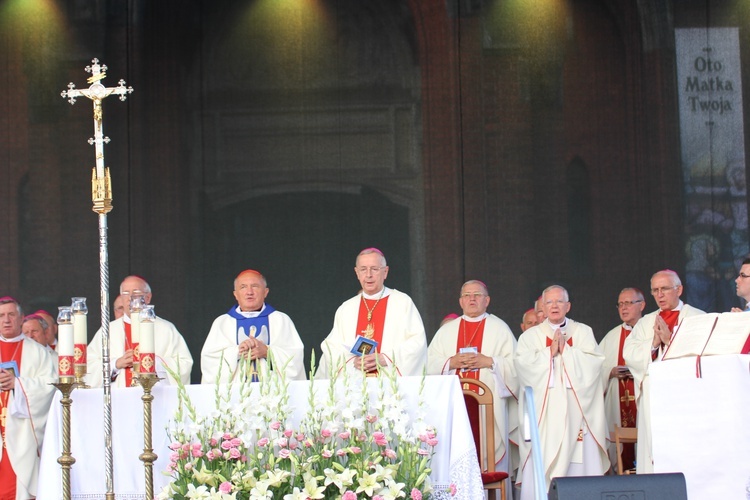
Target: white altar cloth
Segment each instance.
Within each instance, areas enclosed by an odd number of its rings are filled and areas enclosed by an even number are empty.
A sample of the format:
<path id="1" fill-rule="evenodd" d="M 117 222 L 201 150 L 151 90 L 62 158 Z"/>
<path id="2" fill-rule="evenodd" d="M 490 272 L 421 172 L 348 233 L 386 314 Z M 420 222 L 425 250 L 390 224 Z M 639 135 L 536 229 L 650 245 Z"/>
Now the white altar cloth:
<path id="1" fill-rule="evenodd" d="M 433 470 L 431 477 L 436 498 L 475 500 L 484 496 L 479 466 L 461 388 L 457 376 L 426 376 L 423 396 L 426 401 L 426 422 L 436 427 L 439 442 L 431 464 Z M 71 431 L 71 452 L 76 461 L 71 470 L 71 489 L 73 499 L 102 499 L 106 493 L 102 389 L 77 389 L 72 392 Z M 118 500 L 141 499 L 145 497 L 145 476 L 143 464 L 138 457 L 143 451 L 143 422 L 142 389 L 137 388 L 112 388 L 112 439 L 115 495 Z M 61 469 L 56 460 L 62 454 L 62 412 L 59 391 L 52 404 L 43 447 L 37 500 L 62 500 Z M 158 493 L 170 479 L 162 473 L 167 465 L 169 439 L 165 430 L 168 421 L 173 418 L 177 403 L 177 387 L 157 383 L 153 390 L 152 418 L 153 450 L 159 456 L 153 467 L 154 493 Z M 294 381 L 289 383 L 289 398 L 295 409 L 292 420 L 299 421 L 308 408 L 309 381 Z M 191 385 L 186 388 L 199 412 L 214 408 L 214 385 Z M 401 377 L 398 384 L 411 412 L 417 409 L 421 377 Z M 317 390 L 326 392 L 328 380 L 314 381 Z M 451 483 L 457 486 L 456 496 L 451 498 L 447 490 Z M 372 377 L 369 381 L 374 393 L 376 380 Z"/>
<path id="2" fill-rule="evenodd" d="M 653 441 L 654 472 L 684 472 L 689 500 L 717 499 L 728 500 L 746 500 L 745 488 L 750 478 L 750 426 L 747 421 L 750 414 L 750 355 L 722 355 L 701 357 L 702 378 L 696 378 L 696 357 L 690 357 L 654 363 L 650 366 L 651 388 L 651 417 Z"/>

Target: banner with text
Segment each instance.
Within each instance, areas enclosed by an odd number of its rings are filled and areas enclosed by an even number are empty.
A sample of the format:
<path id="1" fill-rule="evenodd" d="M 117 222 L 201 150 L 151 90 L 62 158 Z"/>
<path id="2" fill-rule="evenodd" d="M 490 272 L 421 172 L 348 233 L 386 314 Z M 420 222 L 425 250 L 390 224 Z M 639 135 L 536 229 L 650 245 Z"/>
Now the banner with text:
<path id="1" fill-rule="evenodd" d="M 727 311 L 738 304 L 734 283 L 741 261 L 748 253 L 748 225 L 741 73 L 738 28 L 676 29 L 676 56 L 680 125 L 682 169 L 685 183 L 686 259 L 685 293 L 682 298 L 686 303 L 707 311 Z"/>

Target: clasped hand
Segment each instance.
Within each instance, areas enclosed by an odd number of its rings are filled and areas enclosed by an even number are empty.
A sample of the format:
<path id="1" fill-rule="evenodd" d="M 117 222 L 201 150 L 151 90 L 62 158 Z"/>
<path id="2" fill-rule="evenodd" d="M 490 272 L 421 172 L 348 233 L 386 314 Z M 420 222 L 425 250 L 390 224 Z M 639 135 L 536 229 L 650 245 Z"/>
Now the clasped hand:
<path id="1" fill-rule="evenodd" d="M 249 338 L 240 343 L 239 348 L 239 356 L 252 360 L 266 358 L 268 349 L 267 345 L 257 338 Z"/>
<path id="2" fill-rule="evenodd" d="M 552 342 L 550 346 L 551 354 L 554 358 L 558 353 L 562 354 L 566 344 L 565 338 L 561 330 L 557 329 L 553 337 Z"/>
<path id="3" fill-rule="evenodd" d="M 655 348 L 662 344 L 668 347 L 671 337 L 671 333 L 666 323 L 663 318 L 657 315 L 655 319 L 654 328 L 654 334 L 652 346 Z"/>
<path id="4" fill-rule="evenodd" d="M 449 368 L 453 370 L 467 371 L 484 368 L 488 368 L 492 366 L 493 360 L 492 358 L 481 353 L 459 353 L 450 358 Z"/>

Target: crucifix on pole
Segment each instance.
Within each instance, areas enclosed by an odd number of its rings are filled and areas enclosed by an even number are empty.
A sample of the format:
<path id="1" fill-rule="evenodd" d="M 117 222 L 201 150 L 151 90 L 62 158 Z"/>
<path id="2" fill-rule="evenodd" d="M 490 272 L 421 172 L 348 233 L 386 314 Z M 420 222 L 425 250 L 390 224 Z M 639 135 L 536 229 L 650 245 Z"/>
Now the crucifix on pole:
<path id="1" fill-rule="evenodd" d="M 102 134 L 102 100 L 113 94 L 118 95 L 121 101 L 126 100 L 128 94 L 133 92 L 132 87 L 125 87 L 125 80 L 120 80 L 117 87 L 105 87 L 101 82 L 106 76 L 107 66 L 102 66 L 96 58 L 84 69 L 92 75 L 86 81 L 91 85 L 86 89 L 76 89 L 72 82 L 68 84 L 68 90 L 61 91 L 61 96 L 68 99 L 68 103 L 75 104 L 77 97 L 85 97 L 93 101 L 94 137 L 89 139 L 88 143 L 95 146 L 96 165 L 92 172 L 92 191 L 93 211 L 99 215 L 100 285 L 103 377 L 104 399 L 104 409 L 106 496 L 107 500 L 114 500 L 112 444 L 111 385 L 111 372 L 109 354 L 110 347 L 109 328 L 109 283 L 107 221 L 107 215 L 112 209 L 112 193 L 109 169 L 104 162 L 104 144 L 111 140 Z"/>

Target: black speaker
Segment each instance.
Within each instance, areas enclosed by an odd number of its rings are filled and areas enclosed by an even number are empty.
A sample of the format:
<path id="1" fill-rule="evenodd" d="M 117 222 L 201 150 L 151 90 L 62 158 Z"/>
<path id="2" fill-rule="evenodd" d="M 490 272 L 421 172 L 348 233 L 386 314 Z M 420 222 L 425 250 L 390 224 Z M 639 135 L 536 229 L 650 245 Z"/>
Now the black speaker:
<path id="1" fill-rule="evenodd" d="M 686 482 L 683 473 L 665 473 L 661 474 L 621 475 L 576 477 L 564 477 L 554 478 L 551 483 L 548 495 L 548 500 L 687 500 Z"/>

